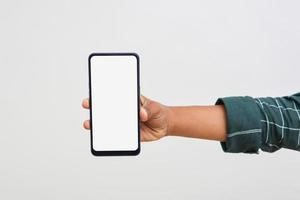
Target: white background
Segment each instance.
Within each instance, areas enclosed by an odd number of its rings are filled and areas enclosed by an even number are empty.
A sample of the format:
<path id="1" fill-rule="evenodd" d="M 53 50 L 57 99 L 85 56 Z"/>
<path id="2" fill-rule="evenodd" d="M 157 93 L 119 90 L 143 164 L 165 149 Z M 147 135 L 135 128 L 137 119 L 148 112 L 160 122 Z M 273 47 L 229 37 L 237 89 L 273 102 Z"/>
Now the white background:
<path id="1" fill-rule="evenodd" d="M 125 51 L 135 51 L 141 55 L 141 92 L 147 96 L 168 105 L 213 104 L 218 97 L 236 95 L 267 96 L 281 96 L 299 92 L 300 56 L 300 24 L 299 1 L 239 0 L 180 1 L 168 0 L 162 1 L 154 0 L 150 1 L 138 0 L 127 1 L 121 0 L 73 1 L 69 0 L 37 1 L 1 0 L 0 5 L 0 92 L 0 119 L 1 123 L 0 148 L 0 199 L 190 199 L 241 199 L 245 200 L 262 199 L 299 199 L 299 180 L 300 152 L 282 150 L 274 154 L 262 153 L 258 155 L 230 154 L 223 153 L 218 142 L 176 138 L 166 138 L 156 142 L 142 144 L 142 153 L 137 157 L 94 158 L 90 153 L 90 139 L 88 131 L 83 130 L 82 122 L 90 115 L 80 107 L 82 99 L 88 96 L 88 72 L 87 59 L 90 52 Z"/>
<path id="2" fill-rule="evenodd" d="M 90 59 L 91 78 L 92 110 L 92 118 L 93 140 L 92 144 L 95 151 L 135 151 L 138 147 L 138 105 L 138 75 L 137 58 L 132 55 L 125 55 L 119 56 L 115 55 L 105 56 L 94 55 Z M 119 120 L 118 116 L 123 115 L 122 120 Z"/>

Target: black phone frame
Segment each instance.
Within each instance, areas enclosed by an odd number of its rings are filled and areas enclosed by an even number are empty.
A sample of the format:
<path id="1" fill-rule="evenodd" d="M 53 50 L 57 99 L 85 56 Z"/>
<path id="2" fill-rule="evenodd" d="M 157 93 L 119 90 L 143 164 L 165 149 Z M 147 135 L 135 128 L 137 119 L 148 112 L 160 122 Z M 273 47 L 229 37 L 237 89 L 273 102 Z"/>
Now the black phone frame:
<path id="1" fill-rule="evenodd" d="M 90 54 L 88 58 L 89 88 L 89 95 L 90 115 L 90 125 L 91 153 L 95 156 L 134 156 L 139 154 L 141 149 L 140 140 L 140 114 L 139 116 L 140 110 L 140 62 L 139 55 L 136 53 L 129 52 L 127 53 L 94 53 Z M 137 60 L 137 98 L 138 114 L 137 112 L 138 120 L 138 128 L 138 147 L 136 150 L 130 151 L 126 150 L 122 151 L 123 150 L 109 151 L 98 151 L 94 150 L 93 145 L 93 130 L 92 105 L 92 95 L 91 74 L 91 58 L 95 56 L 134 56 Z"/>

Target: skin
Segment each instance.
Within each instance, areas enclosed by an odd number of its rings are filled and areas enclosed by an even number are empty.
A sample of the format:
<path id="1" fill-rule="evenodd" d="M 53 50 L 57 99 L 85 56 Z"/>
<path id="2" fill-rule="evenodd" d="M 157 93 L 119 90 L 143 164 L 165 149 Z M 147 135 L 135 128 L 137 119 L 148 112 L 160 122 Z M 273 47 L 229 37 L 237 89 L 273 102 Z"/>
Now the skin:
<path id="1" fill-rule="evenodd" d="M 140 111 L 141 127 L 141 140 L 145 142 L 148 141 L 155 141 L 167 136 L 178 136 L 211 140 L 226 141 L 226 115 L 224 105 L 200 106 L 167 106 L 143 96 L 141 96 L 141 107 Z M 89 109 L 89 99 L 84 99 L 82 103 L 83 108 Z M 90 120 L 85 120 L 82 126 L 86 129 L 90 129 Z"/>

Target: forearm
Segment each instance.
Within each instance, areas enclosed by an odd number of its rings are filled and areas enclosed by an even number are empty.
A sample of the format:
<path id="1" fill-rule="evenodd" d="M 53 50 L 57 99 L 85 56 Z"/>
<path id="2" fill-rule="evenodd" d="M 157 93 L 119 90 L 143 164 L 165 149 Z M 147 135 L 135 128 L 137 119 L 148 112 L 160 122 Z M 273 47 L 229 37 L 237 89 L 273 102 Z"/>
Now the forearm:
<path id="1" fill-rule="evenodd" d="M 168 131 L 168 135 L 188 137 L 204 139 L 222 141 L 226 141 L 226 117 L 225 110 L 223 105 L 217 105 L 215 106 L 190 106 L 170 107 L 170 118 L 169 123 L 170 123 Z"/>

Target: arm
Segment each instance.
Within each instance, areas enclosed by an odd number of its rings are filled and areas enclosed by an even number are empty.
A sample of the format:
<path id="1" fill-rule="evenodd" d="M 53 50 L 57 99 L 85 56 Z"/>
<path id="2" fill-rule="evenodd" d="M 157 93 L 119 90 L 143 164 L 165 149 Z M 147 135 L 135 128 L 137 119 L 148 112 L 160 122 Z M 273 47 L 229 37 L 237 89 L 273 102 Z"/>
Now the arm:
<path id="1" fill-rule="evenodd" d="M 170 127 L 169 131 L 167 135 L 188 137 L 204 139 L 223 141 L 226 141 L 226 117 L 225 110 L 223 105 L 218 105 L 214 106 L 191 106 L 173 107 L 169 107 L 171 112 L 170 119 Z"/>
<path id="2" fill-rule="evenodd" d="M 275 98 L 268 97 L 266 98 L 253 98 L 248 96 L 238 97 L 227 97 L 218 99 L 216 106 L 193 106 L 171 107 L 165 106 L 151 100 L 147 99 L 145 104 L 142 107 L 149 116 L 145 118 L 143 126 L 151 127 L 151 130 L 156 130 L 155 128 L 160 127 L 159 123 L 151 123 L 154 122 L 162 121 L 167 124 L 165 133 L 157 134 L 155 138 L 147 137 L 145 141 L 150 141 L 155 140 L 167 135 L 172 136 L 179 136 L 188 137 L 221 141 L 222 148 L 226 152 L 239 153 L 237 152 L 252 153 L 258 153 L 259 149 L 269 152 L 273 152 L 283 147 L 289 149 L 300 150 L 300 93 L 290 96 Z M 142 135 L 147 135 L 149 130 L 143 128 Z M 151 112 L 155 110 L 161 110 L 158 112 Z M 152 109 L 156 107 L 160 109 Z M 167 120 L 159 120 L 164 118 Z"/>
<path id="3" fill-rule="evenodd" d="M 266 97 L 268 98 L 253 98 L 248 96 L 238 97 L 227 97 L 218 99 L 215 106 L 166 106 L 141 95 L 141 108 L 140 112 L 141 128 L 141 137 L 142 141 L 154 141 L 166 136 L 180 136 L 221 141 L 222 148 L 226 152 L 231 152 L 236 153 L 240 152 L 249 153 L 258 153 L 259 149 L 269 152 L 274 152 L 281 148 L 286 148 L 300 151 L 300 92 L 294 95 L 277 98 Z M 83 100 L 83 107 L 89 109 L 88 100 Z M 84 122 L 84 128 L 89 129 L 89 119 Z M 121 116 L 121 113 L 116 113 L 116 116 Z"/>

